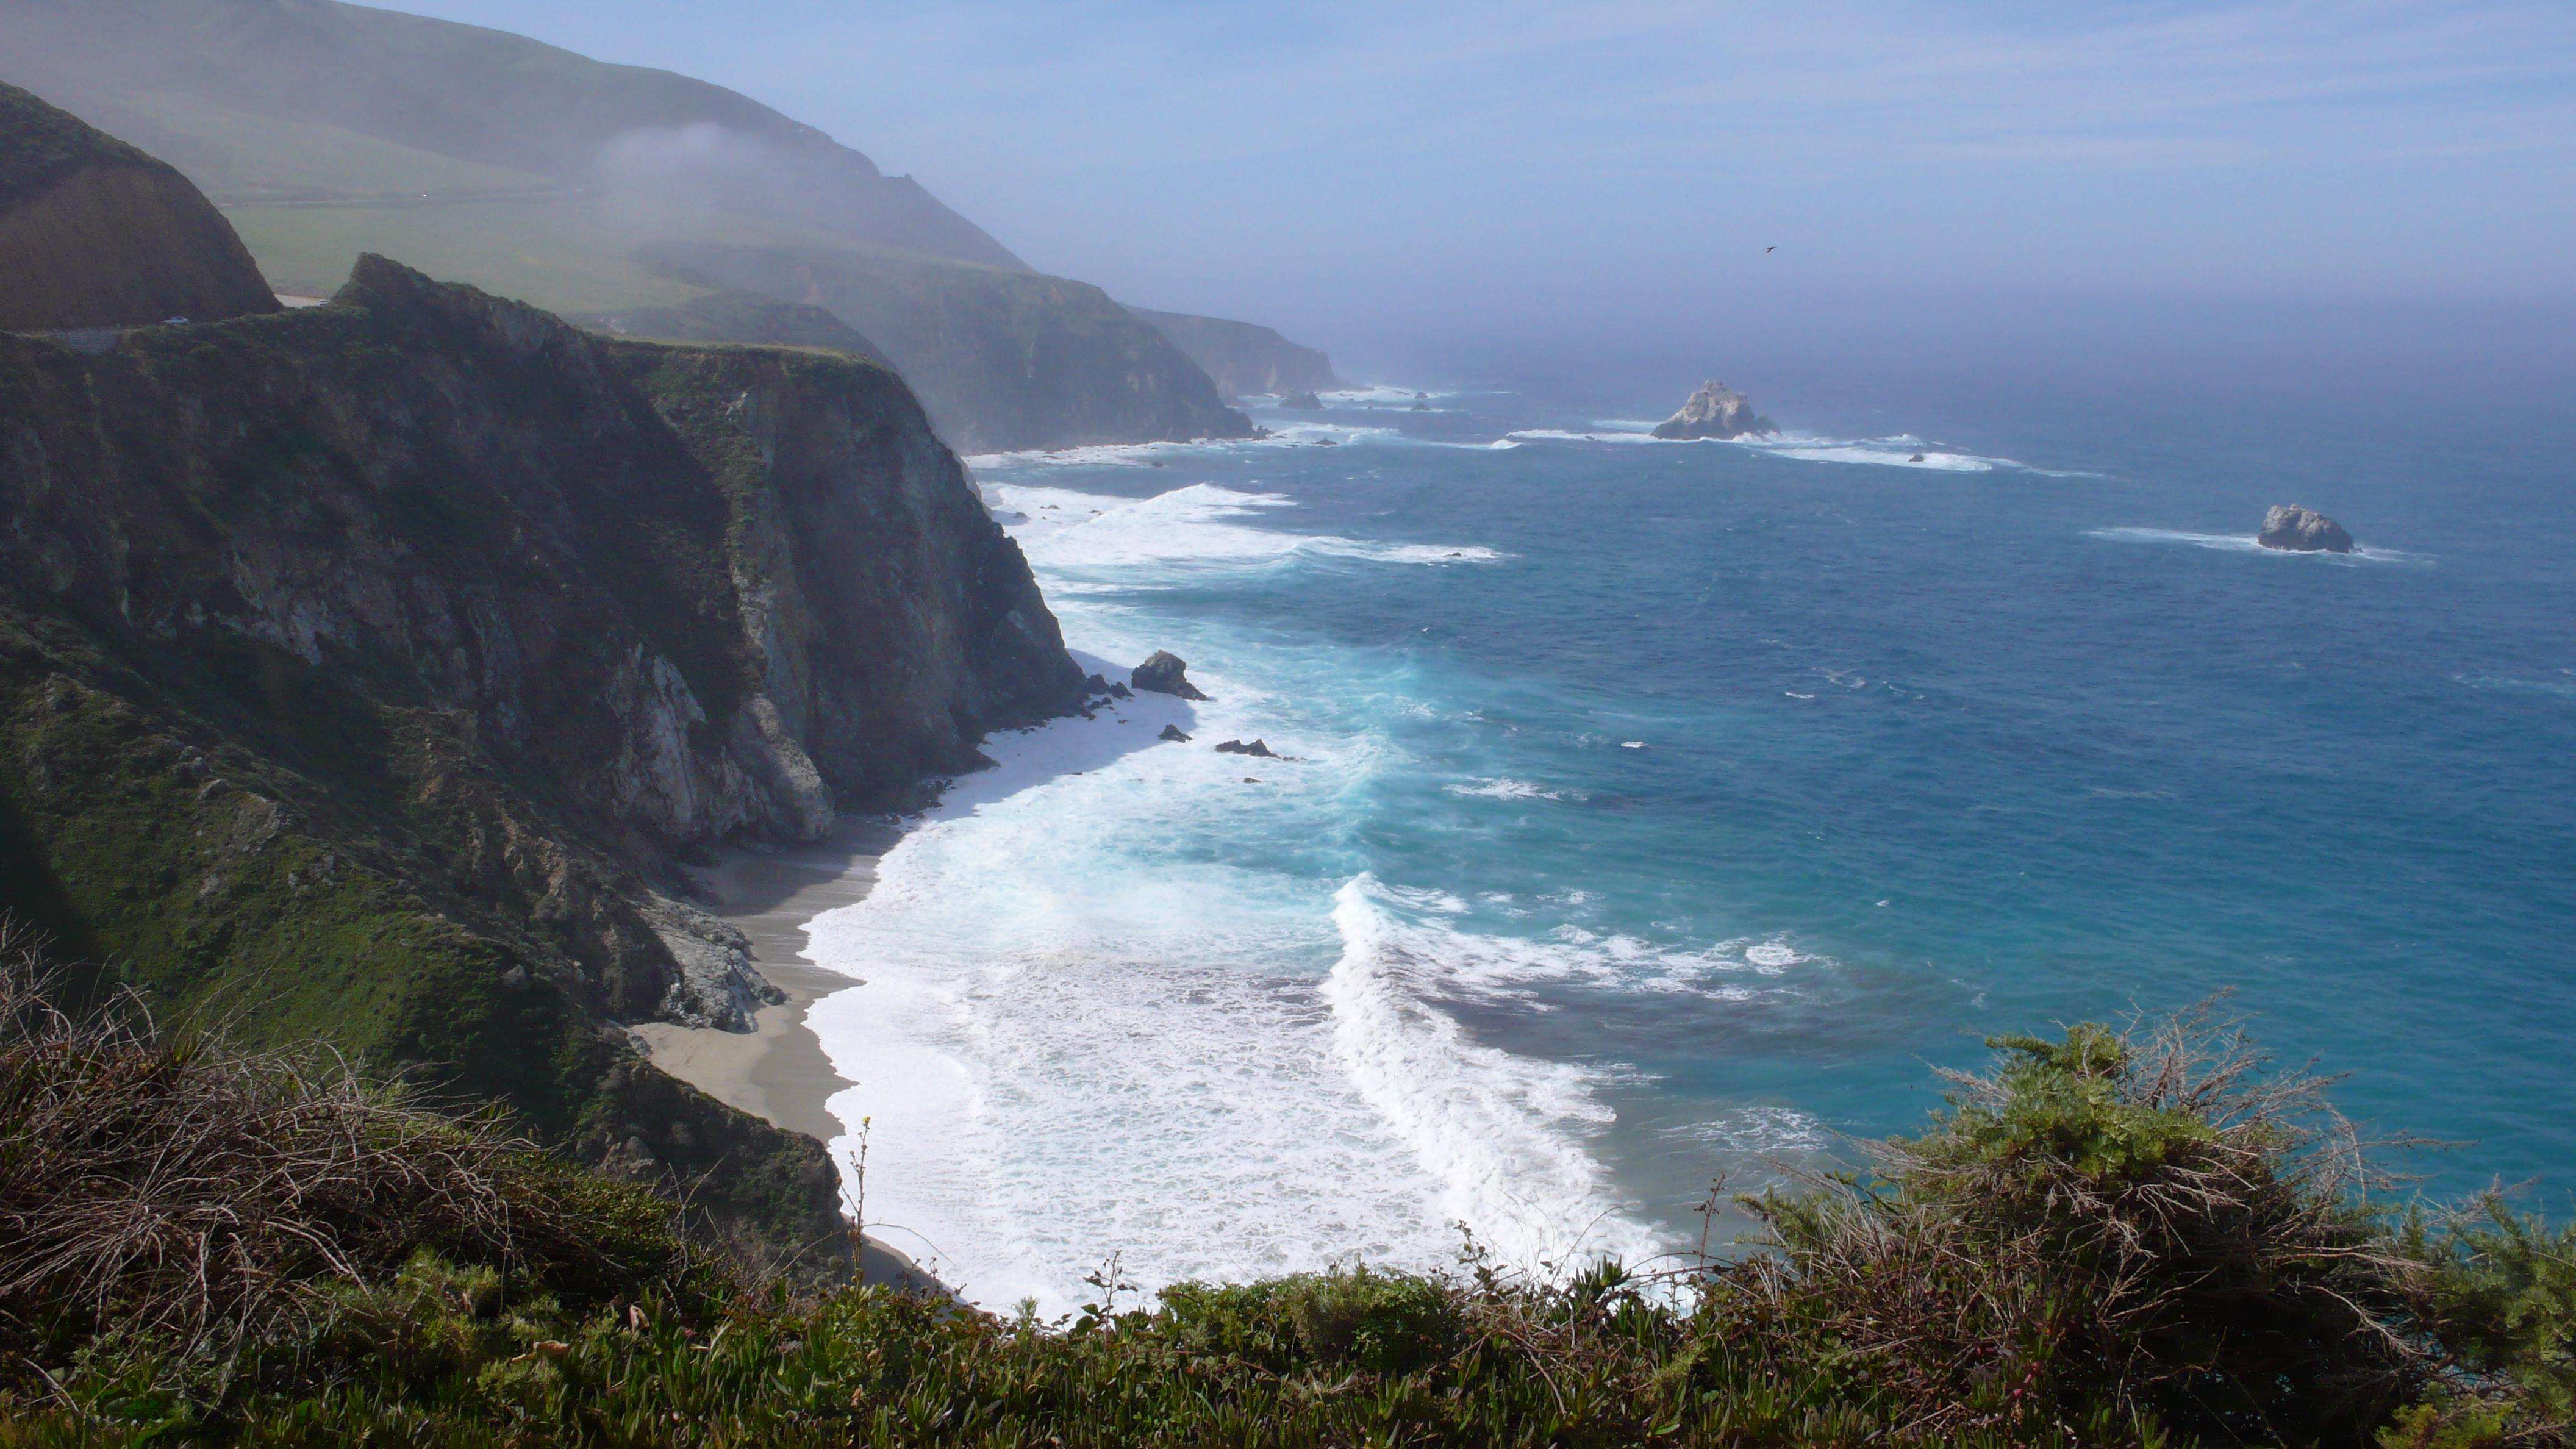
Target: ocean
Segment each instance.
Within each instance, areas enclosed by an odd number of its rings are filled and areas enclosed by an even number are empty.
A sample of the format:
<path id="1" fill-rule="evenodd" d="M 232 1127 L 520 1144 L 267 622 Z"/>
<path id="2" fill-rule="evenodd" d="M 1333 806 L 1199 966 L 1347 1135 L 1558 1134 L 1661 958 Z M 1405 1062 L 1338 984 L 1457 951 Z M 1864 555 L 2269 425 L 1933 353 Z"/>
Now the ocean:
<path id="1" fill-rule="evenodd" d="M 1142 1287 L 1348 1264 L 1444 1266 L 1466 1241 L 1513 1267 L 1652 1257 L 1703 1242 L 1702 1203 L 1920 1123 L 1940 1098 L 1934 1068 L 1978 1064 L 1984 1036 L 2221 1000 L 2284 1064 L 2345 1074 L 2335 1099 L 2370 1135 L 2444 1139 L 2385 1156 L 2438 1196 L 2505 1181 L 2559 1212 L 2576 1182 L 2576 566 L 2576 428 L 2547 406 L 2426 420 L 2327 395 L 2224 406 L 1989 390 L 1909 404 L 1901 389 L 1847 401 L 1820 387 L 1756 400 L 1790 432 L 1761 442 L 1656 443 L 1644 434 L 1697 379 L 1653 388 L 1376 388 L 1329 396 L 1321 414 L 1253 408 L 1267 441 L 1086 449 L 970 460 L 990 506 L 1024 548 L 1080 661 L 1115 680 L 1156 648 L 1182 655 L 1206 703 L 1151 696 L 986 744 L 996 767 L 963 777 L 883 861 L 871 896 L 812 923 L 810 956 L 856 979 L 810 1018 L 850 1088 L 831 1107 L 865 1141 L 868 1224 L 989 1306 L 1067 1310 L 1105 1266 Z M 2270 503 L 2320 507 L 2361 539 L 2354 557 L 2281 556 L 2251 543 Z M 1256 737 L 1281 759 L 1215 753 Z"/>

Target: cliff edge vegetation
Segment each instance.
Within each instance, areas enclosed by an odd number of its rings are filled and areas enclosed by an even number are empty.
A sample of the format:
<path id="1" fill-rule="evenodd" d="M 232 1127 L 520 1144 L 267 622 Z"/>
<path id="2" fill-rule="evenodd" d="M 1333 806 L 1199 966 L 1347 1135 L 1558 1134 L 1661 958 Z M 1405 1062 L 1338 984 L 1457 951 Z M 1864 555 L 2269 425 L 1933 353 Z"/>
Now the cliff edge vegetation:
<path id="1" fill-rule="evenodd" d="M 1423 1275 L 1351 1265 L 1244 1284 L 1178 1283 L 1147 1300 L 1105 1263 L 1092 1302 L 1062 1320 L 999 1317 L 878 1287 L 812 1292 L 689 1253 L 676 1202 L 574 1170 L 487 1120 L 447 1120 L 324 1059 L 239 1054 L 219 1042 L 53 1012 L 17 961 L 0 970 L 0 1444 L 259 1445 L 1159 1445 L 1864 1446 L 2338 1446 L 2439 1449 L 2566 1445 L 2576 1386 L 2576 1236 L 2480 1200 L 2452 1213 L 2388 1211 L 2314 1079 L 2270 1074 L 2244 1039 L 2205 1017 L 2000 1041 L 1988 1072 L 1952 1075 L 1947 1103 L 1921 1132 L 1868 1145 L 1857 1171 L 1740 1202 L 1763 1227 L 1753 1243 L 1658 1264 L 1506 1270 L 1466 1243 L 1456 1271 Z"/>

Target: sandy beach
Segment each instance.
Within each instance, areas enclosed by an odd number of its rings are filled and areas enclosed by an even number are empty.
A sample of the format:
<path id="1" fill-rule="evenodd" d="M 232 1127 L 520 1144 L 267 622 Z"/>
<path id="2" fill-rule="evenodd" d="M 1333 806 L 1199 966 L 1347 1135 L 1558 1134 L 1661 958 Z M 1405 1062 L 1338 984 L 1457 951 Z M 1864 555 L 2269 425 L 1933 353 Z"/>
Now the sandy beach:
<path id="1" fill-rule="evenodd" d="M 809 845 L 765 851 L 728 849 L 713 865 L 692 870 L 712 911 L 747 934 L 760 972 L 788 998 L 757 1013 L 755 1031 L 742 1033 L 650 1022 L 631 1027 L 661 1068 L 729 1105 L 828 1143 L 846 1130 L 825 1106 L 832 1095 L 852 1084 L 837 1074 L 805 1019 L 809 1006 L 821 996 L 858 984 L 851 978 L 803 960 L 804 925 L 819 913 L 862 900 L 875 882 L 875 861 L 900 838 L 901 829 L 880 817 L 844 816 L 829 839 Z M 869 1239 L 861 1268 L 866 1282 L 908 1282 L 933 1291 L 948 1291 L 899 1252 Z"/>

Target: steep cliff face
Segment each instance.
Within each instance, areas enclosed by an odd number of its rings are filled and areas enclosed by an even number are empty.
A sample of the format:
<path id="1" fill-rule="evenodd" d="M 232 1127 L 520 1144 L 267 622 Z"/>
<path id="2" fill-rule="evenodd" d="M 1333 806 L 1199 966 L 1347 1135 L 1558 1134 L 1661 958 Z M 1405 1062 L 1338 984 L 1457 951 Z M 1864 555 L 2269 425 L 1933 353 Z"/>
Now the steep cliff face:
<path id="1" fill-rule="evenodd" d="M 634 1059 L 615 1023 L 651 1018 L 736 1026 L 765 993 L 737 933 L 687 904 L 670 859 L 720 837 L 811 837 L 842 807 L 900 799 L 923 775 L 971 766 L 979 733 L 1070 709 L 1083 685 L 1025 568 L 897 378 L 868 362 L 824 353 L 621 343 L 370 258 L 331 306 L 204 327 L 134 331 L 97 357 L 28 337 L 0 337 L 0 881 L 8 902 L 176 1009 L 208 1003 L 256 1039 L 319 1036 L 384 1064 L 412 1063 L 461 1092 L 502 1097 L 585 1155 L 640 1174 L 706 1175 L 700 1208 L 729 1231 L 783 1253 L 833 1232 L 833 1185 L 819 1147 L 712 1103 Z"/>
<path id="2" fill-rule="evenodd" d="M 828 309 L 881 346 L 921 398 L 944 438 L 961 451 L 976 452 L 1135 441 L 1251 436 L 1250 422 L 1223 403 L 1207 374 L 1155 329 L 1089 284 L 1029 273 L 970 266 L 898 252 L 842 249 L 673 244 L 649 249 L 648 260 L 676 275 Z"/>
<path id="3" fill-rule="evenodd" d="M 1329 391 L 1343 387 L 1326 353 L 1290 342 L 1273 328 L 1221 319 L 1132 308 L 1128 309 L 1161 332 L 1205 371 L 1225 398 Z"/>
<path id="4" fill-rule="evenodd" d="M 179 172 L 16 87 L 0 83 L 0 330 L 84 329 L 142 325 L 177 315 L 205 321 L 275 310 L 279 307 L 242 243 L 219 212 Z"/>

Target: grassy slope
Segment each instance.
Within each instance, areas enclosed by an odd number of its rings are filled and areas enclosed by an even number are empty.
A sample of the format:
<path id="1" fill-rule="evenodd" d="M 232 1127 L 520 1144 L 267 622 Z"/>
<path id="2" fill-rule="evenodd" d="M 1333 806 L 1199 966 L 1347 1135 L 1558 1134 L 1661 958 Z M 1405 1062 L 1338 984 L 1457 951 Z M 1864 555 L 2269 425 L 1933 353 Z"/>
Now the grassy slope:
<path id="1" fill-rule="evenodd" d="M 708 293 L 708 288 L 658 275 L 631 259 L 632 241 L 607 202 L 596 197 L 561 201 L 491 202 L 375 207 L 234 207 L 227 214 L 269 279 L 282 293 L 328 297 L 346 280 L 357 257 L 366 253 L 394 256 L 442 280 L 462 282 L 559 313 L 584 313 L 675 304 Z M 744 221 L 738 234 L 769 235 L 769 227 Z"/>
<path id="2" fill-rule="evenodd" d="M 426 191 L 448 194 L 523 190 L 531 177 L 561 185 L 598 183 L 608 145 L 632 133 L 710 124 L 754 143 L 793 179 L 750 196 L 752 211 L 818 220 L 848 234 L 988 263 L 1018 265 L 1006 249 L 906 179 L 883 177 L 866 157 L 744 95 L 670 72 L 604 63 L 506 32 L 324 0 L 15 0 L 0 9 L 0 79 L 24 85 L 178 163 L 220 199 L 303 197 L 369 198 Z M 724 175 L 700 175 L 699 184 L 723 185 Z"/>
<path id="3" fill-rule="evenodd" d="M 774 1286 L 676 1274 L 638 1205 L 567 1182 L 529 1207 L 554 1230 L 544 1247 L 497 1255 L 488 1240 L 395 1260 L 423 1232 L 370 1224 L 374 1256 L 335 1274 L 288 1260 L 285 1281 L 237 1274 L 220 1286 L 302 1303 L 231 1328 L 102 1337 L 21 1327 L 84 1318 L 57 1278 L 21 1288 L 1 1335 L 0 1448 L 157 1443 L 685 1446 L 1468 1446 L 1842 1446 L 2313 1445 L 2421 1449 L 2565 1446 L 2576 1397 L 2576 1234 L 2487 1210 L 2430 1233 L 2357 1209 L 2333 1142 L 2303 1126 L 2301 1080 L 2246 1076 L 2239 1046 L 2204 1055 L 2166 1030 L 2126 1037 L 2081 1025 L 2059 1040 L 2011 1039 L 1993 1075 L 1963 1081 L 1923 1134 L 1882 1144 L 1885 1175 L 1753 1204 L 1776 1232 L 1765 1253 L 1640 1281 L 1607 1264 L 1537 1285 L 1467 1259 L 1463 1275 L 1430 1278 L 1349 1268 L 1240 1285 L 1177 1284 L 1148 1309 L 1108 1270 L 1095 1302 L 1064 1321 L 1005 1320 L 870 1288 L 803 1300 Z M 22 1053 L 20 1080 L 78 1079 L 80 1101 L 45 1115 L 58 1131 L 119 1107 L 115 1090 Z M 19 1198 L 117 1200 L 115 1187 L 38 1179 Z M 218 1098 L 237 1074 L 203 1060 L 162 1066 Z M 468 1168 L 506 1192 L 522 1179 L 505 1151 Z M 622 1251 L 583 1263 L 584 1224 Z M 133 1275 L 130 1297 L 192 1292 Z M 0 1099 L 0 1142 L 25 1112 Z M 516 1284 L 491 1265 L 516 1255 Z"/>
<path id="4" fill-rule="evenodd" d="M 0 207 L 37 191 L 78 168 L 92 164 L 157 165 L 149 155 L 48 104 L 24 89 L 0 83 Z"/>

